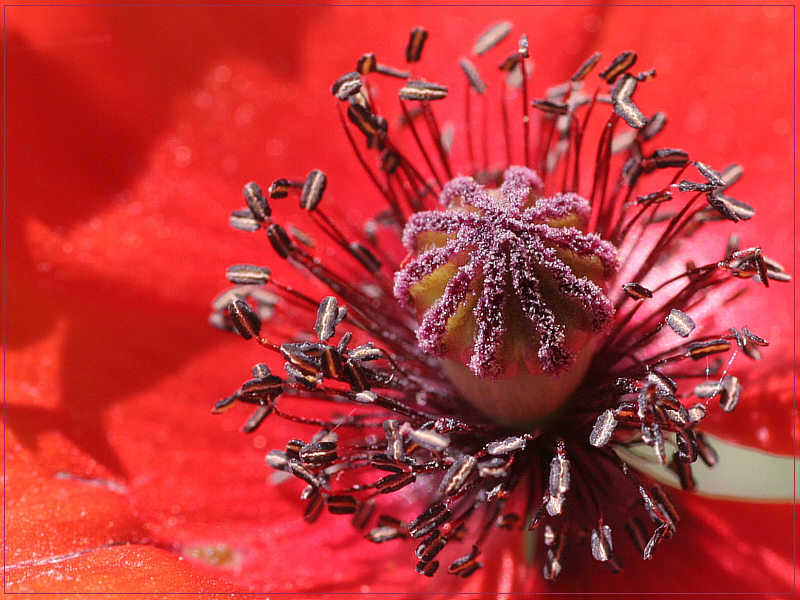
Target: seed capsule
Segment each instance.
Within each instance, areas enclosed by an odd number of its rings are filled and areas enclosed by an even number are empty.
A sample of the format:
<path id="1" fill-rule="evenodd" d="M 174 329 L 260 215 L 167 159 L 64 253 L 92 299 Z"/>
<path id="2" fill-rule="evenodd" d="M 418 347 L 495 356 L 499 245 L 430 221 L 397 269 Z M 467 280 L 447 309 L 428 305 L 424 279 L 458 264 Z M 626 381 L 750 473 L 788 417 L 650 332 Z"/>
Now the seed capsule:
<path id="1" fill-rule="evenodd" d="M 610 84 L 613 84 L 619 76 L 635 64 L 638 55 L 632 51 L 626 51 L 615 57 L 606 69 L 601 72 L 599 76 Z"/>
<path id="2" fill-rule="evenodd" d="M 687 409 L 677 402 L 677 408 L 666 407 L 662 407 L 668 419 L 680 427 L 685 427 L 692 422 Z"/>
<path id="3" fill-rule="evenodd" d="M 262 267 L 251 265 L 243 265 L 234 265 L 228 268 L 226 272 L 226 278 L 232 283 L 246 285 L 259 285 L 266 284 L 270 279 L 270 269 L 266 267 Z"/>
<path id="4" fill-rule="evenodd" d="M 261 328 L 261 321 L 247 302 L 239 298 L 234 298 L 228 306 L 228 312 L 233 322 L 236 331 L 245 339 L 250 339 L 259 335 Z"/>
<path id="5" fill-rule="evenodd" d="M 338 345 L 337 346 L 337 350 L 341 353 L 345 352 L 352 338 L 352 332 L 347 331 L 341 337 Z"/>
<path id="6" fill-rule="evenodd" d="M 646 71 L 641 71 L 634 76 L 638 81 L 648 81 L 653 79 L 656 75 L 656 68 L 652 68 Z"/>
<path id="7" fill-rule="evenodd" d="M 609 442 L 618 423 L 614 415 L 614 411 L 609 409 L 603 412 L 597 419 L 589 438 L 590 444 L 599 448 L 603 447 Z"/>
<path id="8" fill-rule="evenodd" d="M 506 21 L 496 24 L 483 33 L 476 42 L 473 48 L 473 53 L 477 55 L 482 55 L 498 44 L 511 32 L 512 26 L 511 22 Z"/>
<path id="9" fill-rule="evenodd" d="M 245 200 L 254 218 L 259 222 L 263 222 L 271 216 L 271 210 L 266 199 L 263 194 L 259 185 L 254 182 L 250 182 L 244 186 L 243 192 Z"/>
<path id="10" fill-rule="evenodd" d="M 458 492 L 474 470 L 477 464 L 477 460 L 472 455 L 463 455 L 454 462 L 445 474 L 440 484 L 439 491 L 441 495 L 446 497 L 454 494 Z"/>
<path id="11" fill-rule="evenodd" d="M 747 337 L 746 339 L 739 330 L 734 327 L 731 327 L 730 331 L 736 341 L 736 344 L 742 352 L 745 352 L 745 348 L 750 345 L 747 342 Z"/>
<path id="12" fill-rule="evenodd" d="M 448 91 L 447 87 L 438 84 L 417 80 L 407 81 L 407 85 L 400 89 L 399 94 L 400 98 L 404 100 L 410 100 L 427 101 L 444 99 Z"/>
<path id="13" fill-rule="evenodd" d="M 694 330 L 695 324 L 689 315 L 677 309 L 672 308 L 665 320 L 667 324 L 678 335 L 685 338 Z"/>
<path id="14" fill-rule="evenodd" d="M 420 59 L 423 48 L 428 35 L 427 31 L 421 27 L 416 27 L 411 30 L 408 44 L 406 48 L 405 54 L 407 62 L 411 63 L 418 62 Z"/>

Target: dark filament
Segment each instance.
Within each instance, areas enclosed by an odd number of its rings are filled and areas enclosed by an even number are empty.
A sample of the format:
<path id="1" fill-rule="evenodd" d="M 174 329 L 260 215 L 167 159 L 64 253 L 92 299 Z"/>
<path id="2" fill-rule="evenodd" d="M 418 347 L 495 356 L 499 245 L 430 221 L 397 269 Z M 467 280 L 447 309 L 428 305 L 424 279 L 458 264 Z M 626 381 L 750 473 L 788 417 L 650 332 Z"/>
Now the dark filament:
<path id="1" fill-rule="evenodd" d="M 702 332 L 689 315 L 699 308 L 715 311 L 709 292 L 750 277 L 764 285 L 790 277 L 758 247 L 739 250 L 736 243 L 700 267 L 678 253 L 681 242 L 715 220 L 744 221 L 754 215 L 751 207 L 726 195 L 742 170 L 737 165 L 718 171 L 681 150 L 652 147 L 652 139 L 666 122 L 662 112 L 647 118 L 634 101 L 636 87 L 654 73 L 629 74 L 636 53 L 626 51 L 602 68 L 599 83 L 586 84 L 601 57 L 592 55 L 566 84 L 529 103 L 526 71 L 527 39 L 500 65 L 503 81 L 500 97 L 504 156 L 488 157 L 489 87 L 472 61 L 464 59 L 467 142 L 472 178 L 458 179 L 433 106 L 447 101 L 448 88 L 379 64 L 370 53 L 332 86 L 345 134 L 384 205 L 361 234 L 344 231 L 326 211 L 326 174 L 313 169 L 304 180 L 279 178 L 270 187 L 269 198 L 295 198 L 330 246 L 276 223 L 268 200 L 255 182 L 244 187 L 246 209 L 234 211 L 230 224 L 245 231 L 264 230 L 278 257 L 306 274 L 308 281 L 299 288 L 286 285 L 264 266 L 234 265 L 227 276 L 237 286 L 215 300 L 211 323 L 257 342 L 284 364 L 284 374 L 274 374 L 261 362 L 242 386 L 213 407 L 219 413 L 236 404 L 253 404 L 254 412 L 242 429 L 249 433 L 276 417 L 296 423 L 307 433 L 268 455 L 268 465 L 301 481 L 306 521 L 316 521 L 323 510 L 350 518 L 373 544 L 413 538 L 419 574 L 467 577 L 482 566 L 480 549 L 488 536 L 511 530 L 538 530 L 541 568 L 546 580 L 560 575 L 566 550 L 588 553 L 615 572 L 622 568 L 620 536 L 623 530 L 646 561 L 664 540 L 674 537 L 679 516 L 666 490 L 624 462 L 624 450 L 649 446 L 656 461 L 675 473 L 683 489 L 694 487 L 691 466 L 698 458 L 711 466 L 717 458 L 699 428 L 714 398 L 726 412 L 734 409 L 742 393 L 738 378 L 726 372 L 738 351 L 755 360 L 768 342 L 746 328 Z M 621 259 L 620 273 L 610 270 L 609 305 L 597 329 L 611 328 L 601 340 L 583 381 L 563 408 L 538 430 L 510 431 L 471 410 L 418 342 L 414 315 L 393 297 L 391 279 L 405 257 L 399 241 L 402 231 L 463 231 L 465 247 L 479 247 L 475 213 L 444 211 L 436 199 L 458 191 L 486 210 L 484 190 L 499 186 L 504 171 L 541 187 L 547 196 L 583 202 L 587 226 L 567 240 L 519 218 L 519 251 L 510 253 L 485 293 L 499 295 L 508 281 L 524 286 L 530 251 L 545 254 L 554 243 L 581 253 L 586 245 L 615 248 Z M 475 348 L 474 371 L 490 374 L 501 367 L 493 341 L 491 309 L 477 319 L 483 332 Z M 398 93 L 403 122 L 396 128 L 377 112 L 372 91 L 379 80 L 391 84 L 404 77 Z M 510 33 L 510 24 L 503 23 L 489 29 L 473 48 L 477 64 Z M 419 512 L 391 516 L 393 492 L 412 489 Z M 456 244 L 404 268 L 422 270 L 447 262 L 464 249 Z M 477 260 L 462 267 L 464 280 L 497 257 L 493 240 Z M 415 68 L 428 33 L 415 28 L 405 51 Z M 590 121 L 606 112 L 605 126 L 593 150 L 584 138 Z M 436 345 L 446 311 L 436 323 L 423 323 L 423 345 Z M 545 337 L 549 333 L 544 306 L 532 301 L 530 310 Z M 303 328 L 282 335 L 276 313 Z M 470 98 L 481 95 L 482 118 L 476 124 Z M 454 307 L 463 296 L 457 274 L 450 290 Z M 484 144 L 480 165 L 473 148 L 476 131 Z M 519 216 L 499 212 L 485 218 L 508 222 Z M 663 276 L 654 266 L 671 266 L 673 275 Z M 687 170 L 697 173 L 700 183 L 684 179 Z M 558 345 L 553 342 L 551 360 L 558 365 Z"/>

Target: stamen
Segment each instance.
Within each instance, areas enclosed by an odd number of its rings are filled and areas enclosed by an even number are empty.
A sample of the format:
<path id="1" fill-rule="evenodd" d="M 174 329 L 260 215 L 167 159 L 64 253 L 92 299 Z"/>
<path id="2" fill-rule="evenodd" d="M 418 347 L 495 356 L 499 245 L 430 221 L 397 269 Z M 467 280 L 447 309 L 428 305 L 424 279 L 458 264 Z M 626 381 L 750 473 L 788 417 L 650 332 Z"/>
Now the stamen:
<path id="1" fill-rule="evenodd" d="M 278 257 L 330 291 L 318 296 L 301 283 L 290 286 L 271 267 L 235 264 L 225 274 L 234 287 L 215 298 L 210 323 L 258 344 L 284 365 L 279 375 L 260 362 L 238 390 L 213 404 L 215 414 L 245 403 L 252 412 L 241 429 L 248 434 L 279 419 L 316 431 L 267 454 L 267 465 L 302 483 L 303 519 L 324 524 L 321 512 L 346 516 L 373 544 L 414 537 L 417 572 L 425 576 L 469 576 L 482 567 L 480 548 L 491 535 L 519 535 L 520 526 L 543 540 L 538 559 L 543 578 L 553 580 L 562 573 L 567 547 L 580 548 L 614 572 L 621 570 L 624 545 L 617 534 L 623 526 L 644 560 L 650 560 L 661 543 L 675 537 L 680 513 L 664 489 L 626 462 L 626 452 L 646 448 L 690 490 L 695 488 L 692 463 L 716 464 L 719 459 L 700 429 L 709 410 L 733 411 L 744 398 L 739 377 L 728 372 L 739 352 L 757 361 L 768 341 L 744 327 L 710 331 L 697 316 L 701 309 L 719 314 L 741 292 L 708 293 L 750 278 L 764 285 L 791 280 L 785 269 L 756 246 L 740 249 L 738 237 L 729 238 L 722 256 L 702 265 L 680 242 L 712 221 L 744 222 L 755 216 L 753 207 L 727 194 L 743 171 L 737 164 L 719 171 L 679 148 L 653 148 L 651 141 L 667 122 L 664 113 L 645 114 L 633 99 L 637 86 L 653 79 L 655 70 L 631 74 L 635 52 L 620 53 L 599 75 L 600 85 L 588 95 L 583 88 L 601 58 L 596 52 L 577 68 L 569 81 L 529 103 L 526 35 L 500 67 L 504 159 L 488 155 L 492 105 L 480 61 L 511 32 L 510 22 L 491 26 L 460 65 L 466 77 L 465 131 L 470 170 L 453 163 L 430 101 L 447 104 L 448 87 L 382 64 L 369 52 L 331 86 L 342 127 L 357 158 L 385 203 L 360 234 L 340 228 L 322 203 L 329 175 L 316 168 L 303 179 L 278 177 L 269 188 L 269 199 L 296 197 L 307 220 L 325 234 L 318 238 L 279 223 L 259 185 L 251 181 L 243 189 L 246 208 L 231 212 L 230 225 L 246 232 L 263 231 Z M 407 152 L 398 133 L 374 103 L 380 75 L 404 79 L 397 99 L 414 146 Z M 429 34 L 419 26 L 410 32 L 404 58 L 416 67 Z M 595 171 L 582 177 L 582 149 L 591 143 Z M 376 510 L 406 510 L 411 503 L 416 511 L 408 522 Z M 473 127 L 472 94 L 481 96 L 481 127 Z M 532 145 L 529 109 L 533 105 L 542 125 Z M 521 123 L 509 117 L 507 103 L 522 100 Z M 594 140 L 590 123 L 600 114 L 606 125 Z M 695 168 L 702 182 L 683 178 Z M 516 149 L 525 167 L 511 163 Z M 392 290 L 387 269 L 396 272 Z M 403 260 L 400 242 L 411 255 Z"/>

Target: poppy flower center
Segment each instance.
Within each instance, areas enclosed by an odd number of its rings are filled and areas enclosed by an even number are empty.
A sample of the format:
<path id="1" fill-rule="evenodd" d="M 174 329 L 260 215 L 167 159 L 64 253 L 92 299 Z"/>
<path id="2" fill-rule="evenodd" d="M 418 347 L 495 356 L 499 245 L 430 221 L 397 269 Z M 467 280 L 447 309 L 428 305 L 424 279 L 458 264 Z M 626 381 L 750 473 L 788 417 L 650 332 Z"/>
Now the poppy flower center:
<path id="1" fill-rule="evenodd" d="M 584 232 L 591 210 L 587 200 L 572 192 L 543 196 L 543 183 L 534 171 L 521 166 L 506 169 L 501 186 L 489 190 L 470 177 L 457 177 L 444 186 L 440 199 L 446 210 L 414 213 L 405 228 L 403 242 L 414 255 L 395 275 L 395 297 L 417 312 L 420 324 L 416 334 L 422 351 L 442 359 L 440 366 L 464 398 L 496 422 L 514 427 L 535 424 L 559 408 L 581 381 L 593 353 L 593 338 L 608 327 L 615 311 L 604 291 L 605 280 L 617 270 L 617 249 L 594 233 Z"/>

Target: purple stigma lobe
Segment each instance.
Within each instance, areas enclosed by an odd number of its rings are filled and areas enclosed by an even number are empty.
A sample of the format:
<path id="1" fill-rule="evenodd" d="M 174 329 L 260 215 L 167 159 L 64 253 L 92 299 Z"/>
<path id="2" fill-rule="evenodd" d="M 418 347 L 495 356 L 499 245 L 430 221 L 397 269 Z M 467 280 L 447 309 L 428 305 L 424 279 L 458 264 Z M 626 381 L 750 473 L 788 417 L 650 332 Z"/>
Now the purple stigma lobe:
<path id="1" fill-rule="evenodd" d="M 583 265 L 583 272 L 592 268 L 604 277 L 618 269 L 617 248 L 595 234 L 578 229 L 587 223 L 591 208 L 586 200 L 573 193 L 542 197 L 542 181 L 535 172 L 525 167 L 509 167 L 500 189 L 488 190 L 470 177 L 458 177 L 445 185 L 439 201 L 450 210 L 418 212 L 409 219 L 403 234 L 403 242 L 407 249 L 418 254 L 395 274 L 395 297 L 406 306 L 416 307 L 421 316 L 417 336 L 422 351 L 437 357 L 456 354 L 458 349 L 446 347 L 449 321 L 465 305 L 471 294 L 477 296 L 473 313 L 475 325 L 468 368 L 477 376 L 498 378 L 506 371 L 502 351 L 509 338 L 509 328 L 521 326 L 509 321 L 508 312 L 512 302 L 522 310 L 528 332 L 516 332 L 516 339 L 529 340 L 543 372 L 554 376 L 576 360 L 567 333 L 572 327 L 600 334 L 610 325 L 614 312 L 613 306 L 600 285 L 585 275 L 575 275 L 572 265 L 577 261 Z M 426 286 L 426 279 L 457 256 L 456 268 L 446 284 L 438 282 L 440 295 L 428 305 L 415 304 L 415 292 Z M 427 233 L 440 234 L 440 245 L 420 246 L 418 237 Z M 563 221 L 564 227 L 552 226 Z"/>

